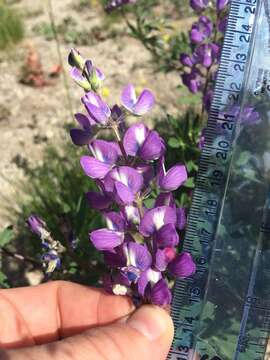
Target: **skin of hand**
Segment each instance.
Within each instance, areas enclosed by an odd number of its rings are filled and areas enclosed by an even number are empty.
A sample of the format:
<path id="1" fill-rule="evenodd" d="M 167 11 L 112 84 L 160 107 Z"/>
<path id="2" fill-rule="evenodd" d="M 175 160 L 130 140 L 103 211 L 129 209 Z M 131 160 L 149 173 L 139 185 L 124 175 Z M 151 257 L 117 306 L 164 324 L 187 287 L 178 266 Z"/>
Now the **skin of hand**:
<path id="1" fill-rule="evenodd" d="M 173 337 L 173 323 L 168 313 L 159 307 L 151 305 L 145 305 L 136 310 L 130 300 L 126 297 L 107 294 L 102 290 L 62 281 L 57 281 L 37 286 L 5 290 L 0 290 L 0 360 L 45 360 L 49 359 L 60 360 L 138 360 L 166 360 Z"/>

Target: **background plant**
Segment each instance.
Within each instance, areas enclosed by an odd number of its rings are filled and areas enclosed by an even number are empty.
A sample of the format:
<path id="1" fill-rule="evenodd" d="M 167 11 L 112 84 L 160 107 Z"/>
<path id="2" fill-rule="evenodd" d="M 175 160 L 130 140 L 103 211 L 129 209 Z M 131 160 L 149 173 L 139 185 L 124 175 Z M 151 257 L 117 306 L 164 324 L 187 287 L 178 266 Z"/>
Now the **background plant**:
<path id="1" fill-rule="evenodd" d="M 0 3 L 0 49 L 4 49 L 9 46 L 16 44 L 22 40 L 24 36 L 24 26 L 21 17 L 15 10 L 11 8 L 2 1 Z"/>

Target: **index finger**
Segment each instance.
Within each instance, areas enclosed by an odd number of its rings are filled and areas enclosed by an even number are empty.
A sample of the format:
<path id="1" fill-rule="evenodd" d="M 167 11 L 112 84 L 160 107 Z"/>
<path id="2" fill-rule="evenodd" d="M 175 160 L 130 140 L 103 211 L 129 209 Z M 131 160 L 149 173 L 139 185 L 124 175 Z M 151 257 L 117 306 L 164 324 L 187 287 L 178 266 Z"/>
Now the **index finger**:
<path id="1" fill-rule="evenodd" d="M 45 343 L 57 340 L 61 338 L 79 333 L 91 327 L 112 322 L 129 314 L 134 308 L 130 300 L 125 297 L 107 294 L 102 290 L 62 281 L 57 281 L 33 287 L 26 287 L 14 289 L 0 290 L 0 347 L 7 348 L 12 348 Z"/>

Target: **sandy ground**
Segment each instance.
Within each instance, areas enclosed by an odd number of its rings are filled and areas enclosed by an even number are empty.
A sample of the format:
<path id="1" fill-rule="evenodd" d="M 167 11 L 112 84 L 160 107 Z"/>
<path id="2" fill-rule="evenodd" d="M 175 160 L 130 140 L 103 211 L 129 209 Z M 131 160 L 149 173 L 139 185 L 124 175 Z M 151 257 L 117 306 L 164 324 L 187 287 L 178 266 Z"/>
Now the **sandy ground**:
<path id="1" fill-rule="evenodd" d="M 0 188 L 1 195 L 0 200 L 3 205 L 5 201 L 16 204 L 16 197 L 23 179 L 23 173 L 17 166 L 18 162 L 27 160 L 30 164 L 39 163 L 42 158 L 42 150 L 48 142 L 57 142 L 69 135 L 63 130 L 63 126 L 71 117 L 71 113 L 81 109 L 80 100 L 81 91 L 68 76 L 68 89 L 64 87 L 63 74 L 55 81 L 54 85 L 40 88 L 34 88 L 19 83 L 21 68 L 25 60 L 29 46 L 35 47 L 41 57 L 44 71 L 48 72 L 51 67 L 60 62 L 55 41 L 48 41 L 34 32 L 33 27 L 44 22 L 49 22 L 48 7 L 47 1 L 41 0 L 18 0 L 15 5 L 24 16 L 26 28 L 26 38 L 20 45 L 6 53 L 0 51 L 0 131 L 1 135 L 0 148 Z M 91 46 L 79 47 L 85 57 L 90 57 L 106 74 L 106 87 L 110 89 L 107 99 L 110 103 L 118 101 L 122 87 L 129 82 L 133 82 L 138 88 L 149 87 L 154 91 L 157 99 L 157 105 L 148 119 L 149 123 L 155 116 L 164 114 L 164 107 L 172 113 L 177 110 L 177 92 L 176 88 L 179 83 L 179 76 L 174 73 L 165 74 L 154 72 L 150 54 L 139 42 L 127 36 L 123 35 L 113 39 L 109 38 L 99 41 L 95 41 Z M 65 0 L 58 1 L 54 0 L 52 2 L 56 26 L 68 16 L 72 16 L 77 22 L 79 27 L 89 30 L 102 24 L 101 9 L 93 7 L 81 12 L 75 10 L 73 5 L 79 1 Z M 72 44 L 60 43 L 60 50 L 65 72 L 69 71 L 66 63 L 67 55 Z M 7 217 L 0 204 L 0 228 L 7 223 Z M 116 24 L 117 27 L 123 30 L 123 24 Z"/>

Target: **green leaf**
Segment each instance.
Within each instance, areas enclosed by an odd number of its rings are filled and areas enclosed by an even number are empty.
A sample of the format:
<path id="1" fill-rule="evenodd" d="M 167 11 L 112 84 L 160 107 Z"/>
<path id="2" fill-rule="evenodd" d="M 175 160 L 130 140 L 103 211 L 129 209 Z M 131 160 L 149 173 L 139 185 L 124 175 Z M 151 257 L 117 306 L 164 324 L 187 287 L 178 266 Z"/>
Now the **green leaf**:
<path id="1" fill-rule="evenodd" d="M 188 178 L 186 182 L 184 184 L 185 187 L 189 188 L 193 188 L 195 187 L 194 178 L 195 177 L 192 177 Z"/>
<path id="2" fill-rule="evenodd" d="M 8 279 L 5 274 L 1 271 L 0 272 L 0 288 L 9 288 L 10 286 L 8 282 Z"/>
<path id="3" fill-rule="evenodd" d="M 170 147 L 175 148 L 179 148 L 180 146 L 180 144 L 179 139 L 178 139 L 174 137 L 173 137 L 169 139 L 168 144 Z"/>
<path id="4" fill-rule="evenodd" d="M 13 236 L 13 231 L 12 227 L 9 227 L 5 228 L 2 232 L 1 230 L 0 237 L 0 247 L 4 247 L 5 246 L 12 240 Z"/>

